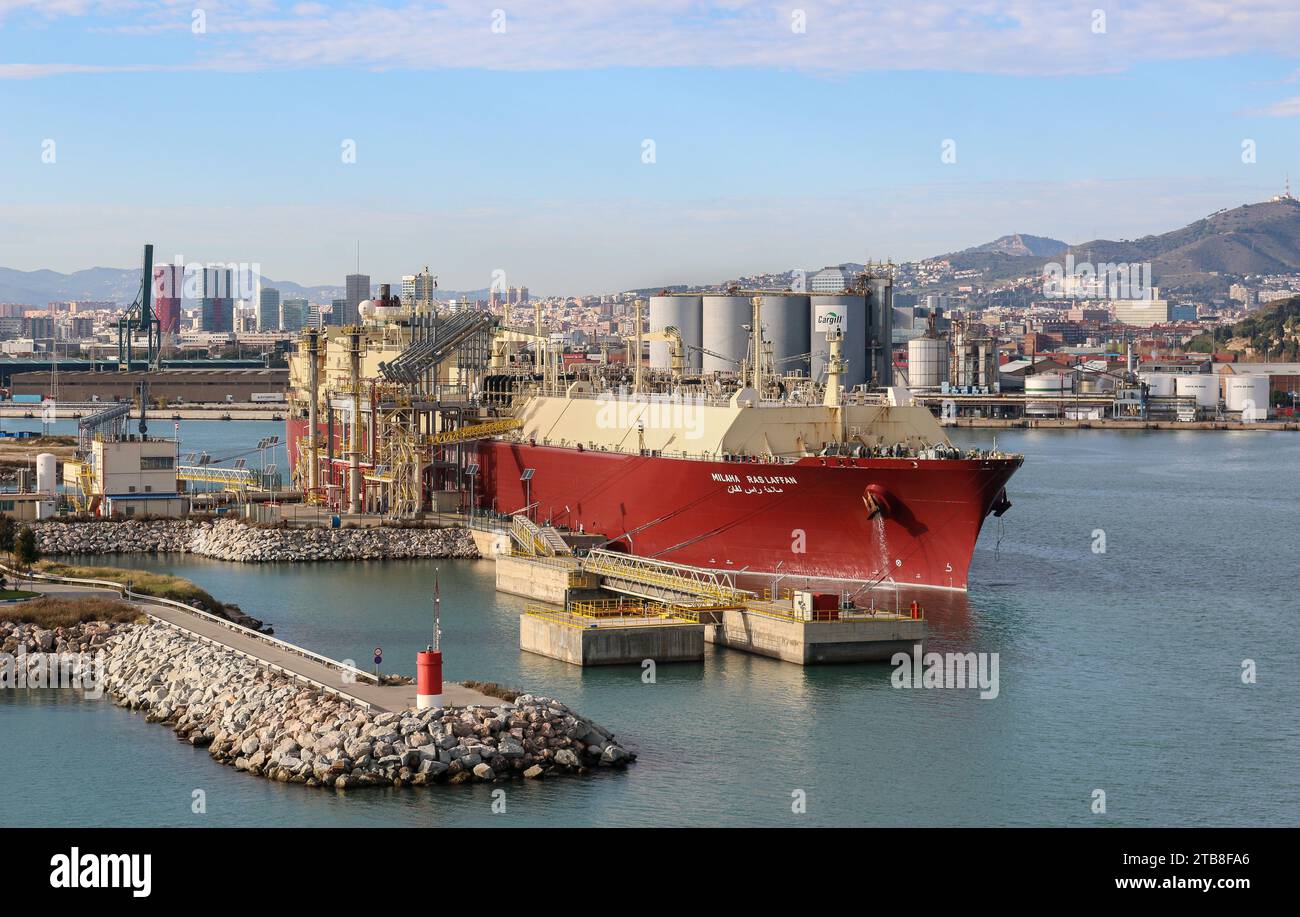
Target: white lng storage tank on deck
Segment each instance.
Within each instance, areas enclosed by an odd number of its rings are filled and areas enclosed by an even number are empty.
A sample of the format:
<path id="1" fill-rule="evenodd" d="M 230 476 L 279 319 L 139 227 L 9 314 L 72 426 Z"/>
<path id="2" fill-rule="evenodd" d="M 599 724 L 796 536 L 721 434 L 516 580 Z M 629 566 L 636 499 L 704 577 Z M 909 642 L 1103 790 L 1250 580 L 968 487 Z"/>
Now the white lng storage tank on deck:
<path id="1" fill-rule="evenodd" d="M 672 326 L 678 328 L 684 348 L 684 364 L 687 371 L 698 371 L 701 366 L 700 351 L 690 349 L 702 347 L 702 297 L 698 295 L 666 295 L 650 297 L 648 330 L 652 332 L 662 331 L 667 327 Z M 649 359 L 651 368 L 668 369 L 671 365 L 671 344 L 665 341 L 649 341 Z"/>
<path id="2" fill-rule="evenodd" d="M 750 341 L 749 333 L 744 327 L 752 322 L 752 310 L 751 297 L 731 295 L 703 295 L 702 300 L 702 346 L 707 352 L 702 355 L 702 369 L 704 373 L 719 372 L 738 372 L 741 364 L 745 359 Z"/>

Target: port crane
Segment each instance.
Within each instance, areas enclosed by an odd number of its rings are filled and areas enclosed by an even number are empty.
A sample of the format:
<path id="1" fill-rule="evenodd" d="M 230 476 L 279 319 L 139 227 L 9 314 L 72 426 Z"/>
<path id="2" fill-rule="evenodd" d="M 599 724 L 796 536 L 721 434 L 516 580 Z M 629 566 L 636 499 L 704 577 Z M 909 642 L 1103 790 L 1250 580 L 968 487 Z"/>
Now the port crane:
<path id="1" fill-rule="evenodd" d="M 161 325 L 153 310 L 151 301 L 153 264 L 153 244 L 145 244 L 140 290 L 134 302 L 118 322 L 118 367 L 121 372 L 132 369 L 134 337 L 137 332 L 143 333 L 146 340 L 147 369 L 158 370 L 161 353 Z"/>

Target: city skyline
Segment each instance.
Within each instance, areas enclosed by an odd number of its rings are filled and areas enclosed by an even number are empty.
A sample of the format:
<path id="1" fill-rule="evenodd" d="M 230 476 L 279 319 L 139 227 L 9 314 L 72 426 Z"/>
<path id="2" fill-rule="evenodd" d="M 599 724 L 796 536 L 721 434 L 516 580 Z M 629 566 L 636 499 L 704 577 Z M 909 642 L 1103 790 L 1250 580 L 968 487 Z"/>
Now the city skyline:
<path id="1" fill-rule="evenodd" d="M 805 5 L 801 32 L 790 8 L 769 5 L 538 5 L 500 18 L 473 6 L 209 3 L 200 34 L 190 11 L 165 4 L 78 3 L 55 6 L 0 2 L 0 85 L 12 114 L 0 151 L 11 185 L 0 206 L 0 265 L 23 270 L 132 266 L 143 241 L 210 260 L 256 262 L 303 285 L 337 284 L 360 263 L 361 272 L 393 283 L 427 263 L 446 289 L 485 289 L 497 273 L 542 293 L 630 289 L 869 259 L 913 260 L 984 243 L 1007 233 L 1032 233 L 1067 240 L 1137 237 L 1279 192 L 1287 174 L 1300 174 L 1300 84 L 1292 42 L 1300 15 L 1282 3 L 1258 3 L 1249 17 L 1231 17 L 1227 4 L 1180 11 L 1172 4 L 1140 3 L 1109 12 L 1099 32 L 1089 9 L 1063 14 L 1041 3 L 976 3 L 964 14 Z"/>

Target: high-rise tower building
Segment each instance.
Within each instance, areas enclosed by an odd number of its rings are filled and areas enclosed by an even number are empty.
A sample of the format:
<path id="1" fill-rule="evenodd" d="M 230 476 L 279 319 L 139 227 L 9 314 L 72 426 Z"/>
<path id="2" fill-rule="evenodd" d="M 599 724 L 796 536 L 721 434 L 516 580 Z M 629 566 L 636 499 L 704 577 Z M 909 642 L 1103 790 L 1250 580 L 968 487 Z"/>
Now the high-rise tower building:
<path id="1" fill-rule="evenodd" d="M 153 267 L 153 290 L 154 312 L 159 322 L 161 334 L 174 334 L 178 332 L 181 318 L 184 280 L 184 267 L 178 264 L 163 264 Z"/>
<path id="2" fill-rule="evenodd" d="M 257 327 L 259 331 L 276 331 L 282 327 L 280 313 L 281 297 L 280 290 L 273 288 L 264 288 L 260 290 L 257 314 Z"/>
<path id="3" fill-rule="evenodd" d="M 231 295 L 233 288 L 232 270 L 223 268 L 203 268 L 203 294 L 200 311 L 200 331 L 216 333 L 230 333 L 233 329 L 233 302 Z"/>
<path id="4" fill-rule="evenodd" d="M 430 274 L 427 267 L 421 273 L 414 275 L 406 275 L 402 276 L 401 298 L 402 304 L 413 311 L 421 313 L 432 311 L 437 284 L 434 276 Z"/>
<path id="5" fill-rule="evenodd" d="M 309 305 L 307 300 L 302 298 L 287 298 L 282 301 L 280 317 L 280 329 L 287 332 L 298 332 L 304 328 L 309 318 Z"/>
<path id="6" fill-rule="evenodd" d="M 353 325 L 359 323 L 359 306 L 361 302 L 370 298 L 370 275 L 358 274 L 348 274 L 345 280 L 345 297 L 343 315 L 338 314 L 337 308 L 332 320 L 335 325 Z"/>

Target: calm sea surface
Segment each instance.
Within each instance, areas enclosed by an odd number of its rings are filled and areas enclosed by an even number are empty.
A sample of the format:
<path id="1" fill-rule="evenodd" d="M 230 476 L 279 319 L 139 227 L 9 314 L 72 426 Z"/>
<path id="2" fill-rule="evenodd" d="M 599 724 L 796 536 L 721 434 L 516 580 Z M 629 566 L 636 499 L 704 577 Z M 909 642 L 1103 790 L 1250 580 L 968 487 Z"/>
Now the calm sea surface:
<path id="1" fill-rule="evenodd" d="M 969 596 L 922 592 L 932 626 L 931 650 L 999 653 L 1000 695 L 987 701 L 971 690 L 897 690 L 885 664 L 805 668 L 710 647 L 702 664 L 659 666 L 657 684 L 642 684 L 640 668 L 580 669 L 517 650 L 517 617 L 523 601 L 495 593 L 490 561 L 404 561 L 326 565 L 245 566 L 189 557 L 117 557 L 106 562 L 178 573 L 274 625 L 279 636 L 333 656 L 364 661 L 381 644 L 389 667 L 410 672 L 430 630 L 432 570 L 441 569 L 447 677 L 496 680 L 557 697 L 616 732 L 641 757 L 627 772 L 507 786 L 507 812 L 493 816 L 488 787 L 338 793 L 272 783 L 223 767 L 136 715 L 62 691 L 0 691 L 0 825 L 834 825 L 1231 825 L 1300 824 L 1300 682 L 1296 553 L 1300 530 L 1296 484 L 1300 438 L 1284 433 L 1002 431 L 997 445 L 1028 457 L 1008 489 L 1014 506 L 1001 523 L 991 519 L 979 542 Z M 183 422 L 184 450 L 231 454 L 283 429 L 279 423 Z M 193 790 L 206 793 L 207 814 L 191 814 Z M 993 434 L 961 433 L 961 443 L 990 445 Z M 792 793 L 806 792 L 807 814 L 791 814 Z M 1255 661 L 1258 683 L 1242 684 L 1243 660 Z M 1096 789 L 1106 791 L 1106 814 L 1090 811 Z M 32 422 L 6 420 L 4 430 L 33 428 Z"/>

